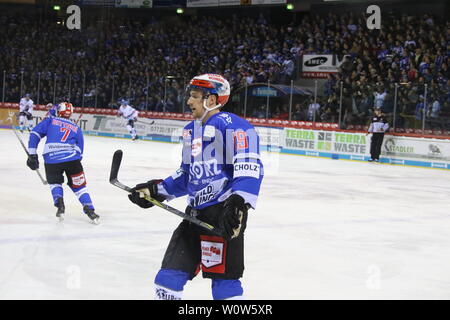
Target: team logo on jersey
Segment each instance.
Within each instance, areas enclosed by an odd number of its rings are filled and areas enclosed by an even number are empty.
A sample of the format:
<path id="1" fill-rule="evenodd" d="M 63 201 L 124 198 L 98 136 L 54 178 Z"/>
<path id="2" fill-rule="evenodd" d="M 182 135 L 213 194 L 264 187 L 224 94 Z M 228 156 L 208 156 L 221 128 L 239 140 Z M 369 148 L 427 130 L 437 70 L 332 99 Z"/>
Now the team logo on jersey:
<path id="1" fill-rule="evenodd" d="M 224 113 L 222 113 L 218 116 L 222 118 L 223 118 L 226 122 L 230 124 L 232 123 L 232 119 L 231 118 L 228 114 Z"/>
<path id="2" fill-rule="evenodd" d="M 227 180 L 225 179 L 219 179 L 221 180 L 213 181 L 208 185 L 196 193 L 195 196 L 191 201 L 191 205 L 195 207 L 199 206 L 212 200 L 216 197 L 218 193 L 222 191 Z"/>
<path id="3" fill-rule="evenodd" d="M 201 247 L 202 255 L 201 259 L 202 263 L 202 269 L 204 272 L 221 273 L 225 273 L 226 244 L 225 240 L 221 237 L 201 235 Z"/>
<path id="4" fill-rule="evenodd" d="M 219 175 L 221 172 L 216 159 L 210 159 L 212 160 L 202 161 L 197 161 L 193 163 L 190 167 L 190 174 L 191 180 L 198 180 L 203 178 L 207 178 Z"/>
<path id="5" fill-rule="evenodd" d="M 188 139 L 192 136 L 191 135 L 192 130 L 190 129 L 184 129 L 183 132 L 183 137 L 184 139 Z"/>
<path id="6" fill-rule="evenodd" d="M 202 138 L 197 138 L 192 140 L 192 143 L 191 147 L 192 151 L 191 153 L 193 157 L 195 157 L 201 154 L 202 150 Z"/>

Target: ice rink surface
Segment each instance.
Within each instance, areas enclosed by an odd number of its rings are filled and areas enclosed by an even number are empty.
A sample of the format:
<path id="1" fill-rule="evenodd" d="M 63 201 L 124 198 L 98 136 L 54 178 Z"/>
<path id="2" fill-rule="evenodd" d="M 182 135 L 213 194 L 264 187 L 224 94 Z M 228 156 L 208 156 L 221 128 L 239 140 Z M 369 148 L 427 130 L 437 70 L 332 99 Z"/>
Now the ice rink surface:
<path id="1" fill-rule="evenodd" d="M 266 173 L 256 211 L 250 211 L 246 239 L 246 268 L 243 281 L 246 299 L 450 299 L 450 171 L 333 160 L 263 152 Z M 129 186 L 155 178 L 164 178 L 177 170 L 181 157 L 181 145 L 86 136 L 83 163 L 90 193 L 101 219 L 100 225 L 90 224 L 73 192 L 65 185 L 66 220 L 60 224 L 56 218 L 49 187 L 42 184 L 35 173 L 27 168 L 25 154 L 11 130 L 0 130 L 0 299 L 153 299 L 153 279 L 160 266 L 167 243 L 180 218 L 158 208 L 144 210 L 130 203 L 125 192 L 108 183 L 112 155 L 117 148 L 125 151 L 118 180 Z M 185 286 L 184 299 L 211 299 L 210 281 L 199 276 Z M 183 210 L 186 204 L 184 198 L 171 201 L 170 205 Z M 40 157 L 42 174 L 44 160 Z"/>

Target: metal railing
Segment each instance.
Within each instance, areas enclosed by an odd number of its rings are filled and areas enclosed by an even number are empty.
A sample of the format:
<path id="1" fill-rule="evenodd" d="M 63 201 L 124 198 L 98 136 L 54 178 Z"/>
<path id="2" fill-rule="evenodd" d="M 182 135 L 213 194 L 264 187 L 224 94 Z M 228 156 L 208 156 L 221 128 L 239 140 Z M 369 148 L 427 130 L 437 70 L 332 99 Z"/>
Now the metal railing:
<path id="1" fill-rule="evenodd" d="M 104 78 L 98 78 L 90 74 L 70 74 L 64 75 L 46 72 L 36 72 L 32 74 L 23 72 L 9 73 L 3 69 L 1 80 L 1 102 L 18 102 L 25 93 L 30 93 L 36 104 L 56 103 L 67 100 L 80 107 L 109 108 L 117 106 L 119 98 L 126 98 L 137 108 L 144 111 L 185 112 L 186 101 L 185 90 L 187 83 L 185 77 L 168 75 L 161 79 L 153 79 L 146 73 L 144 79 L 133 79 L 131 76 L 123 80 L 114 74 Z M 365 94 L 363 98 L 356 93 L 350 93 L 344 90 L 344 83 L 341 81 L 334 86 L 333 93 L 326 96 L 321 93 L 317 80 L 313 80 L 314 88 L 310 95 L 299 98 L 294 92 L 294 81 L 291 80 L 281 98 L 272 92 L 277 85 L 268 81 L 257 96 L 245 81 L 241 97 L 230 111 L 246 117 L 269 118 L 281 117 L 286 120 L 338 123 L 340 129 L 361 129 L 368 125 L 375 105 L 375 89 Z M 424 83 L 416 100 L 405 100 L 405 93 L 409 88 L 409 83 L 394 83 L 392 92 L 388 92 L 381 104 L 381 108 L 388 120 L 393 132 L 402 132 L 407 129 L 425 132 L 427 130 L 442 131 L 442 134 L 450 134 L 450 108 L 447 100 L 438 99 L 435 89 Z M 142 92 L 136 92 L 136 87 L 132 84 L 137 80 L 141 81 Z M 407 101 L 409 109 L 404 105 Z"/>

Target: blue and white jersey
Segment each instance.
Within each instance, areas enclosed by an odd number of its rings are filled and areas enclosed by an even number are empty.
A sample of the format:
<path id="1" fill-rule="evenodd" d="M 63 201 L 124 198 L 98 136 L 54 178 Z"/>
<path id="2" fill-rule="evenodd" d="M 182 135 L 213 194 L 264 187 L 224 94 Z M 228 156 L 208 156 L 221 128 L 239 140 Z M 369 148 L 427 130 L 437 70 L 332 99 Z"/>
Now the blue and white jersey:
<path id="1" fill-rule="evenodd" d="M 52 106 L 48 111 L 48 114 L 46 115 L 55 117 L 57 116 L 58 108 L 59 108 L 57 104 L 53 105 Z"/>
<path id="2" fill-rule="evenodd" d="M 220 112 L 212 115 L 203 126 L 197 121 L 190 122 L 183 130 L 183 158 L 180 168 L 171 176 L 158 185 L 158 192 L 170 200 L 176 197 L 188 195 L 188 204 L 198 210 L 224 201 L 232 194 L 237 194 L 244 198 L 245 202 L 255 208 L 264 172 L 260 157 L 259 138 L 253 126 L 245 120 L 231 113 Z"/>
<path id="3" fill-rule="evenodd" d="M 29 154 L 36 154 L 38 145 L 42 138 L 47 137 L 44 148 L 43 155 L 45 163 L 58 163 L 71 161 L 81 159 L 84 148 L 84 139 L 82 131 L 76 124 L 68 119 L 57 117 L 49 116 L 42 121 L 31 131 L 28 146 Z"/>

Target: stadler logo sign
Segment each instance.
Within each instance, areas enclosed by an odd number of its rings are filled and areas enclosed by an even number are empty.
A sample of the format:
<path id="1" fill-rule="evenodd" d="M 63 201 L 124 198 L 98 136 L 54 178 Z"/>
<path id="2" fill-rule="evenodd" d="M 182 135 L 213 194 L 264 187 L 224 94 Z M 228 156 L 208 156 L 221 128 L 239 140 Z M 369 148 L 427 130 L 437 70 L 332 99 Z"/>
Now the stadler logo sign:
<path id="1" fill-rule="evenodd" d="M 309 67 L 314 67 L 319 66 L 325 64 L 328 60 L 328 58 L 323 56 L 318 56 L 320 57 L 315 57 L 305 62 L 305 65 Z"/>

